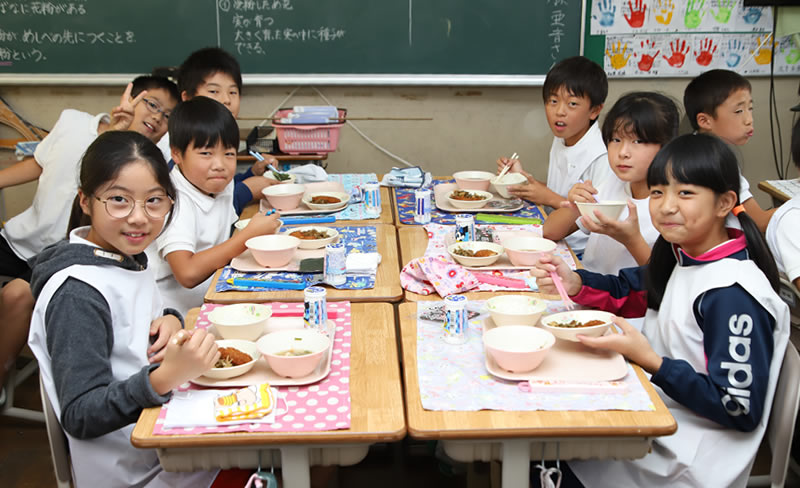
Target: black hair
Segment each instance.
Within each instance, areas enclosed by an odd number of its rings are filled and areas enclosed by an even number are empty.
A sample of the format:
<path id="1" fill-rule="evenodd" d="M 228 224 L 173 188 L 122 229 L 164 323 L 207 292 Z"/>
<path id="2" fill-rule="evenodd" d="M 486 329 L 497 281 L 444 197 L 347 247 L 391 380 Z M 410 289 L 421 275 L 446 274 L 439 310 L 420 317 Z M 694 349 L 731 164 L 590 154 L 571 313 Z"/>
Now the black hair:
<path id="1" fill-rule="evenodd" d="M 791 141 L 791 150 L 792 158 L 796 167 L 800 170 L 800 118 L 794 125 L 792 132 Z"/>
<path id="2" fill-rule="evenodd" d="M 674 100 L 667 96 L 656 92 L 632 92 L 624 95 L 617 100 L 606 116 L 602 128 L 602 135 L 606 146 L 616 132 L 629 133 L 646 143 L 658 144 L 662 146 L 677 136 L 680 119 L 679 110 Z"/>
<path id="3" fill-rule="evenodd" d="M 97 137 L 82 156 L 79 173 L 78 188 L 86 195 L 94 195 L 100 187 L 114 180 L 122 169 L 129 164 L 141 161 L 147 163 L 159 184 L 173 201 L 177 201 L 176 190 L 169 176 L 169 169 L 162 153 L 153 142 L 146 137 L 134 131 L 106 131 Z M 91 218 L 82 211 L 80 204 L 80 198 L 78 194 L 74 199 L 68 226 L 67 237 L 74 228 L 91 224 Z M 172 212 L 170 212 L 165 223 L 165 229 L 172 219 Z"/>
<path id="4" fill-rule="evenodd" d="M 191 143 L 196 147 L 214 147 L 221 141 L 224 147 L 238 149 L 240 137 L 237 123 L 230 111 L 222 104 L 212 99 L 203 96 L 199 96 L 178 104 L 169 118 L 168 126 L 170 146 L 183 154 Z"/>
<path id="5" fill-rule="evenodd" d="M 743 89 L 753 91 L 750 82 L 742 76 L 733 71 L 721 69 L 714 69 L 703 73 L 691 80 L 685 89 L 683 99 L 685 111 L 690 123 L 694 130 L 700 130 L 697 120 L 698 113 L 704 113 L 716 118 L 716 110 L 733 92 Z"/>
<path id="6" fill-rule="evenodd" d="M 165 90 L 176 103 L 180 101 L 180 96 L 176 85 L 170 79 L 160 76 L 149 76 L 140 76 L 134 79 L 131 94 L 134 98 L 140 94 L 141 92 L 146 90 L 161 89 Z"/>
<path id="7" fill-rule="evenodd" d="M 194 97 L 199 86 L 203 84 L 208 77 L 218 73 L 228 74 L 236 83 L 241 95 L 242 87 L 242 76 L 239 63 L 233 56 L 221 48 L 213 47 L 207 47 L 194 52 L 183 62 L 178 71 L 178 88 L 180 93 L 185 91 L 189 97 Z"/>
<path id="8" fill-rule="evenodd" d="M 564 87 L 571 95 L 579 97 L 588 96 L 592 107 L 600 106 L 605 102 L 608 92 L 608 82 L 606 74 L 601 66 L 587 58 L 582 56 L 575 56 L 563 60 L 552 67 L 547 74 L 542 91 L 543 100 L 546 102 L 550 96 Z"/>
<path id="9" fill-rule="evenodd" d="M 718 196 L 732 190 L 737 196 L 737 206 L 740 187 L 739 172 L 736 156 L 726 144 L 716 136 L 701 134 L 687 134 L 674 139 L 663 147 L 656 155 L 648 170 L 647 179 L 648 186 L 667 185 L 670 177 L 679 183 L 695 185 L 710 189 Z M 665 240 L 663 236 L 659 236 L 654 245 L 645 273 L 648 307 L 657 310 L 661 304 L 666 286 L 677 261 L 671 244 Z M 779 274 L 773 257 L 761 233 L 755 223 L 746 212 L 739 212 L 738 219 L 746 239 L 748 255 L 766 276 L 775 291 L 779 289 Z"/>

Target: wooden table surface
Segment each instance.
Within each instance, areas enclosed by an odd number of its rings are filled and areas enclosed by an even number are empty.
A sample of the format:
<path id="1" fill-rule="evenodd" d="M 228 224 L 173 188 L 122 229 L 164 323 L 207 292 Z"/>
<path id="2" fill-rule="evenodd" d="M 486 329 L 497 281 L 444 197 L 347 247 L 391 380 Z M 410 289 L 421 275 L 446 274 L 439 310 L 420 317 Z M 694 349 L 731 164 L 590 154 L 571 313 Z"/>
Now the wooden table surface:
<path id="1" fill-rule="evenodd" d="M 403 297 L 403 290 L 400 285 L 399 278 L 399 267 L 396 230 L 394 225 L 369 223 L 366 224 L 344 222 L 333 224 L 325 224 L 332 227 L 355 226 L 375 226 L 378 249 L 382 259 L 379 265 L 374 289 L 355 290 L 337 289 L 330 287 L 326 287 L 328 300 L 348 300 L 356 302 L 399 302 Z M 237 291 L 215 292 L 215 286 L 223 269 L 219 269 L 215 274 L 211 284 L 204 297 L 204 302 L 229 304 L 234 303 L 272 301 L 303 301 L 305 293 L 301 290 L 265 291 L 261 292 Z"/>
<path id="2" fill-rule="evenodd" d="M 381 199 L 381 213 L 379 219 L 351 220 L 338 220 L 337 223 L 350 224 L 372 224 L 377 223 L 390 224 L 394 223 L 392 199 L 390 189 L 386 187 L 380 187 Z M 259 203 L 247 205 L 240 216 L 241 219 L 251 218 L 259 209 Z M 301 217 L 304 215 L 296 215 L 292 217 Z M 326 224 L 318 224 L 321 225 L 328 225 Z"/>
<path id="3" fill-rule="evenodd" d="M 676 422 L 640 368 L 633 366 L 655 406 L 656 411 L 601 411 L 589 412 L 567 411 L 439 411 L 423 410 L 420 398 L 416 354 L 417 342 L 416 303 L 404 303 L 399 305 L 399 312 L 404 370 L 404 386 L 409 435 L 418 439 L 465 439 L 527 437 L 587 437 L 601 436 L 640 437 L 670 435 L 677 430 Z"/>
<path id="4" fill-rule="evenodd" d="M 791 196 L 786 194 L 777 188 L 772 185 L 767 181 L 760 181 L 757 186 L 761 190 L 769 194 L 772 199 L 775 206 L 778 206 L 783 203 L 791 199 Z"/>
<path id="5" fill-rule="evenodd" d="M 132 445 L 141 448 L 188 448 L 234 446 L 249 446 L 269 444 L 313 444 L 390 442 L 402 439 L 406 432 L 399 365 L 396 344 L 394 312 L 392 305 L 384 303 L 367 304 L 351 303 L 352 335 L 350 364 L 351 424 L 349 429 L 313 432 L 240 432 L 220 434 L 176 435 L 153 435 L 153 429 L 161 407 L 145 408 L 136 424 L 131 437 Z M 195 323 L 200 308 L 194 308 L 187 315 L 187 323 Z"/>

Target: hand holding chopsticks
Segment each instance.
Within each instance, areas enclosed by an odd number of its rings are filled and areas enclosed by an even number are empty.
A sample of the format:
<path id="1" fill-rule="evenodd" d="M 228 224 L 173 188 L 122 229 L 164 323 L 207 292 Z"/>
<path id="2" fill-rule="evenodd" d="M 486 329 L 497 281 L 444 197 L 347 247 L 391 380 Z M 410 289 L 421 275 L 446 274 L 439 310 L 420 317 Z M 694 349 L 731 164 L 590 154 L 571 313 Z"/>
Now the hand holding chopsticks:
<path id="1" fill-rule="evenodd" d="M 518 153 L 514 152 L 509 158 L 499 158 L 497 161 L 497 168 L 499 172 L 497 176 L 493 180 L 498 181 L 510 170 L 511 170 L 515 163 L 518 163 Z"/>

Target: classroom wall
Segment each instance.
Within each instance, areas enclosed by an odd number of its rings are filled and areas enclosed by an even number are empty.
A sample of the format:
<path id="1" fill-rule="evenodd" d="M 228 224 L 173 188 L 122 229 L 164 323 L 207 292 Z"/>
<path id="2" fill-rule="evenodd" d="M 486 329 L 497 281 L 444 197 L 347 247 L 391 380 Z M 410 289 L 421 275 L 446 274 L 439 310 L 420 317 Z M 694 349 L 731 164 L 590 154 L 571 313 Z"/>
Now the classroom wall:
<path id="1" fill-rule="evenodd" d="M 414 164 L 419 164 L 436 175 L 448 175 L 460 169 L 477 169 L 494 170 L 497 156 L 519 153 L 525 167 L 538 178 L 546 178 L 548 157 L 552 136 L 546 124 L 540 87 L 505 88 L 501 87 L 390 87 L 332 86 L 318 88 L 331 103 L 348 109 L 350 118 L 429 118 L 433 120 L 365 120 L 353 122 L 373 140 L 388 150 Z M 0 95 L 30 121 L 49 129 L 55 123 L 61 110 L 70 107 L 93 113 L 108 111 L 117 104 L 123 88 L 79 86 L 61 87 L 17 86 L 0 86 Z M 765 208 L 772 205 L 768 196 L 756 188 L 758 181 L 778 178 L 773 162 L 768 103 L 769 79 L 753 77 L 755 136 L 742 150 L 745 163 L 743 170 L 759 203 Z M 383 173 L 400 164 L 378 150 L 346 125 L 341 135 L 339 150 L 328 157 L 328 172 L 370 172 Z M 295 87 L 245 86 L 240 117 L 263 117 L 279 105 L 284 106 L 325 103 L 311 87 L 300 88 L 290 100 L 283 101 Z M 689 79 L 627 80 L 611 80 L 607 108 L 622 94 L 636 90 L 659 90 L 681 101 L 683 90 Z M 798 77 L 780 77 L 775 83 L 785 161 L 788 156 L 793 113 L 787 109 L 798 103 Z M 29 204 L 22 191 L 7 197 L 8 215 L 14 215 Z M 3 125 L 0 129 L 0 138 L 19 137 Z M 240 120 L 240 127 L 252 127 L 258 120 Z M 792 165 L 790 175 L 795 178 L 797 172 Z"/>

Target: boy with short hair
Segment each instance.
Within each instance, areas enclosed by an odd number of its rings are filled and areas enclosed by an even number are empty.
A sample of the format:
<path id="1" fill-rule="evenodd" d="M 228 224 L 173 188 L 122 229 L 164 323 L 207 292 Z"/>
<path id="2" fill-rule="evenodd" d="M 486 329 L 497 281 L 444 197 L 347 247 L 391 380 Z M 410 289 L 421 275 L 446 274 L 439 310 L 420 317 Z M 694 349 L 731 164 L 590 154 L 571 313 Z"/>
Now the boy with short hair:
<path id="1" fill-rule="evenodd" d="M 178 105 L 169 121 L 170 142 L 175 166 L 170 173 L 178 195 L 171 223 L 147 250 L 148 257 L 154 265 L 157 281 L 165 303 L 184 314 L 191 308 L 201 305 L 215 271 L 246 250 L 245 242 L 252 237 L 276 232 L 280 225 L 277 214 L 267 216 L 258 212 L 245 228 L 229 238 L 231 226 L 238 218 L 233 206 L 234 190 L 233 178 L 236 166 L 236 150 L 239 139 L 239 130 L 232 113 L 217 101 L 199 96 Z"/>
<path id="2" fill-rule="evenodd" d="M 183 101 L 189 100 L 196 96 L 204 96 L 220 102 L 233 114 L 234 118 L 238 117 L 241 102 L 242 78 L 240 66 L 234 57 L 222 49 L 210 46 L 194 52 L 181 64 L 178 75 L 178 90 Z M 261 189 L 278 182 L 263 176 L 268 164 L 277 165 L 278 160 L 272 156 L 267 156 L 264 161 L 257 161 L 246 172 L 235 175 L 234 205 L 239 215 L 246 205 L 262 197 Z"/>
<path id="3" fill-rule="evenodd" d="M 598 187 L 614 175 L 608 163 L 607 152 L 597 120 L 608 93 L 607 77 L 602 67 L 583 56 L 575 56 L 561 61 L 551 68 L 546 77 L 542 92 L 546 115 L 549 127 L 555 137 L 551 146 L 547 179 L 546 184 L 537 180 L 523 170 L 519 161 L 500 158 L 497 162 L 499 172 L 506 164 L 512 164 L 511 172 L 519 172 L 526 176 L 529 183 L 508 188 L 511 194 L 553 208 L 558 208 L 574 184 L 582 182 Z M 589 236 L 579 230 L 567 237 L 567 242 L 575 252 L 581 253 Z"/>
<path id="4" fill-rule="evenodd" d="M 730 70 L 714 69 L 695 77 L 687 86 L 684 93 L 684 104 L 687 117 L 694 130 L 701 133 L 710 133 L 720 138 L 730 145 L 741 146 L 747 143 L 754 134 L 752 113 L 753 105 L 750 82 L 739 74 Z M 750 185 L 741 172 L 741 159 L 740 161 L 739 177 L 741 187 L 739 197 L 740 202 L 762 232 L 764 232 L 775 209 L 764 211 L 749 190 Z M 734 153 L 741 157 L 739 150 L 733 150 Z"/>

